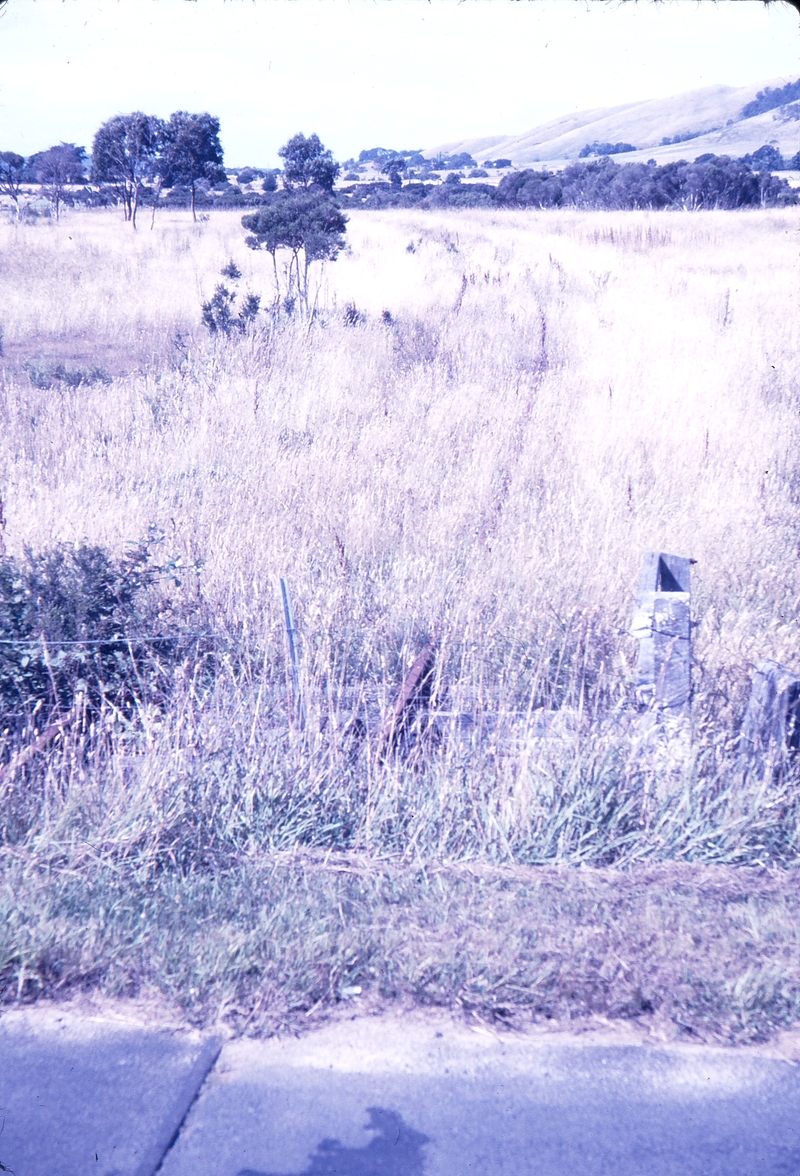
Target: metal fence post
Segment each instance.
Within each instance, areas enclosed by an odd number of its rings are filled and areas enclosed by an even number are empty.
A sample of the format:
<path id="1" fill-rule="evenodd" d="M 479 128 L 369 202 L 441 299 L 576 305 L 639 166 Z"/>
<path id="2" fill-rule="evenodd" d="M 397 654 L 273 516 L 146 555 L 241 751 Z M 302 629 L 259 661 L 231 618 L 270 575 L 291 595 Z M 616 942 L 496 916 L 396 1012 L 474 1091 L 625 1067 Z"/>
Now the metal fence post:
<path id="1" fill-rule="evenodd" d="M 302 694 L 300 680 L 300 667 L 291 599 L 287 580 L 281 576 L 280 584 L 285 626 L 289 650 L 293 700 L 292 713 L 299 723 L 301 729 L 305 728 L 306 720 L 305 704 Z"/>

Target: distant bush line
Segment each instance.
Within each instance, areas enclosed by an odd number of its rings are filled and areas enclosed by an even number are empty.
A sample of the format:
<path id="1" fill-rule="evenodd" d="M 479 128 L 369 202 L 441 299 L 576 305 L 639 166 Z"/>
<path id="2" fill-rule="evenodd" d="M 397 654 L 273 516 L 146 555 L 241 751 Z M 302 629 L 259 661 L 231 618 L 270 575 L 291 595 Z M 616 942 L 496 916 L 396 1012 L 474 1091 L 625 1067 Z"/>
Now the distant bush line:
<path id="1" fill-rule="evenodd" d="M 334 198 L 343 209 L 516 207 L 569 208 L 588 210 L 665 209 L 729 209 L 794 205 L 800 202 L 800 193 L 768 169 L 800 168 L 800 152 L 791 159 L 783 159 L 775 147 L 764 147 L 742 159 L 704 154 L 692 162 L 681 160 L 658 166 L 655 162 L 618 164 L 608 155 L 579 160 L 559 172 L 530 168 L 506 174 L 497 186 L 478 182 L 463 183 L 461 176 L 451 173 L 442 184 L 423 179 L 360 181 L 335 190 Z M 195 185 L 195 206 L 201 211 L 263 208 L 281 197 L 274 191 L 246 191 L 229 183 L 212 186 L 202 181 Z M 115 187 L 84 185 L 63 190 L 60 201 L 66 206 L 92 208 L 118 206 L 120 198 Z M 143 183 L 139 196 L 141 207 L 191 208 L 191 192 L 188 186 L 177 185 L 164 194 Z"/>
<path id="2" fill-rule="evenodd" d="M 579 153 L 579 159 L 595 156 L 605 156 L 636 151 L 636 146 L 626 142 L 611 143 L 596 140 L 591 143 L 587 143 Z"/>
<path id="3" fill-rule="evenodd" d="M 341 205 L 369 209 L 392 207 L 504 207 L 571 208 L 588 210 L 679 209 L 733 209 L 751 207 L 775 207 L 798 204 L 798 193 L 781 177 L 753 170 L 748 163 L 725 156 L 703 155 L 693 162 L 679 161 L 659 166 L 654 162 L 617 164 L 608 156 L 572 164 L 560 172 L 528 169 L 506 175 L 497 187 L 481 183 L 463 184 L 455 177 L 440 185 L 410 182 L 400 187 L 381 182 L 355 184 L 336 193 Z"/>

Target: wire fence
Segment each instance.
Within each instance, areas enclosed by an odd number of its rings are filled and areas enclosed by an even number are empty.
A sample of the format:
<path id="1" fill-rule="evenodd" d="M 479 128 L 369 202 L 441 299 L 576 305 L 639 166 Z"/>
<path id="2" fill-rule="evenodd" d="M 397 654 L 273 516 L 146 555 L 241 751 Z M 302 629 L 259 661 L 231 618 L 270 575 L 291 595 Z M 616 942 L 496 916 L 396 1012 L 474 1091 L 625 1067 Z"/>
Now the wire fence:
<path id="1" fill-rule="evenodd" d="M 231 640 L 230 635 L 207 632 L 200 633 L 180 632 L 176 634 L 157 634 L 117 635 L 109 637 L 66 639 L 51 639 L 42 634 L 25 638 L 0 638 L 0 645 L 24 647 L 37 646 L 44 643 L 48 649 L 76 646 L 89 647 L 93 646 L 141 644 L 204 638 L 218 640 Z"/>
<path id="2" fill-rule="evenodd" d="M 58 636 L 39 631 L 23 636 L 0 636 L 0 720 L 5 728 L 4 739 L 15 727 L 20 738 L 40 737 L 41 724 L 48 723 L 51 737 L 63 734 L 62 715 L 72 708 L 116 711 L 127 704 L 132 716 L 147 697 L 167 703 L 174 686 L 169 677 L 172 668 L 206 664 L 207 686 L 212 689 L 225 662 L 245 703 L 248 685 L 261 691 L 266 685 L 274 710 L 290 728 L 321 727 L 332 720 L 335 728 L 344 720 L 376 734 L 382 746 L 399 746 L 413 729 L 444 723 L 461 731 L 531 720 L 534 711 L 584 706 L 589 690 L 609 692 L 608 674 L 590 665 L 590 618 L 573 618 L 550 628 L 532 624 L 530 632 L 511 631 L 492 624 L 471 633 L 448 632 L 445 626 L 411 624 L 399 631 L 381 630 L 380 625 L 309 629 L 296 625 L 288 581 L 280 579 L 282 626 L 269 625 L 261 632 L 202 628 L 162 632 L 108 632 L 102 635 Z M 14 673 L 36 671 L 24 694 L 15 689 Z M 116 661 L 112 688 L 101 671 Z M 209 646 L 199 658 L 190 648 L 198 643 Z M 142 682 L 142 666 L 151 672 L 150 680 Z"/>

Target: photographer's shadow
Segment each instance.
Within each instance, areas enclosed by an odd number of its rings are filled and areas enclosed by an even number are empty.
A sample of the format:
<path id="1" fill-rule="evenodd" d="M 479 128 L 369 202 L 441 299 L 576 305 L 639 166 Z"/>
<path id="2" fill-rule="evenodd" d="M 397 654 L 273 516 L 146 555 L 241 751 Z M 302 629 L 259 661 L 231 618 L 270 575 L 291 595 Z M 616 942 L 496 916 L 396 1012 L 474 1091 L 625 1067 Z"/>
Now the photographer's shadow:
<path id="1" fill-rule="evenodd" d="M 430 1138 L 408 1127 L 399 1113 L 379 1107 L 368 1107 L 369 1121 L 366 1130 L 375 1132 L 374 1137 L 362 1148 L 346 1148 L 336 1139 L 322 1139 L 302 1173 L 290 1174 L 271 1173 L 242 1170 L 236 1176 L 424 1176 L 425 1160 L 421 1150 Z"/>

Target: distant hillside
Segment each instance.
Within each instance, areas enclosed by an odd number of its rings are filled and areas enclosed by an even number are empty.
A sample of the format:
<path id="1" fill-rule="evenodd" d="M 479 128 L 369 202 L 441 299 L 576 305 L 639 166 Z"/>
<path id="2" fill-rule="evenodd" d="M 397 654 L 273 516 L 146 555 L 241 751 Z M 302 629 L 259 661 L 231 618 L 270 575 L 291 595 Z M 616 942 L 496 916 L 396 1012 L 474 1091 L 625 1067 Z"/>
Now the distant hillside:
<path id="1" fill-rule="evenodd" d="M 797 99 L 798 84 L 783 78 L 744 87 L 711 86 L 670 97 L 569 114 L 519 135 L 464 139 L 439 145 L 423 152 L 426 157 L 466 151 L 480 161 L 506 156 L 517 166 L 577 159 L 587 143 L 630 143 L 638 149 L 618 157 L 620 162 L 654 158 L 660 163 L 710 152 L 739 156 L 756 150 L 764 144 L 773 144 L 786 156 L 793 156 L 800 148 L 800 103 Z"/>

